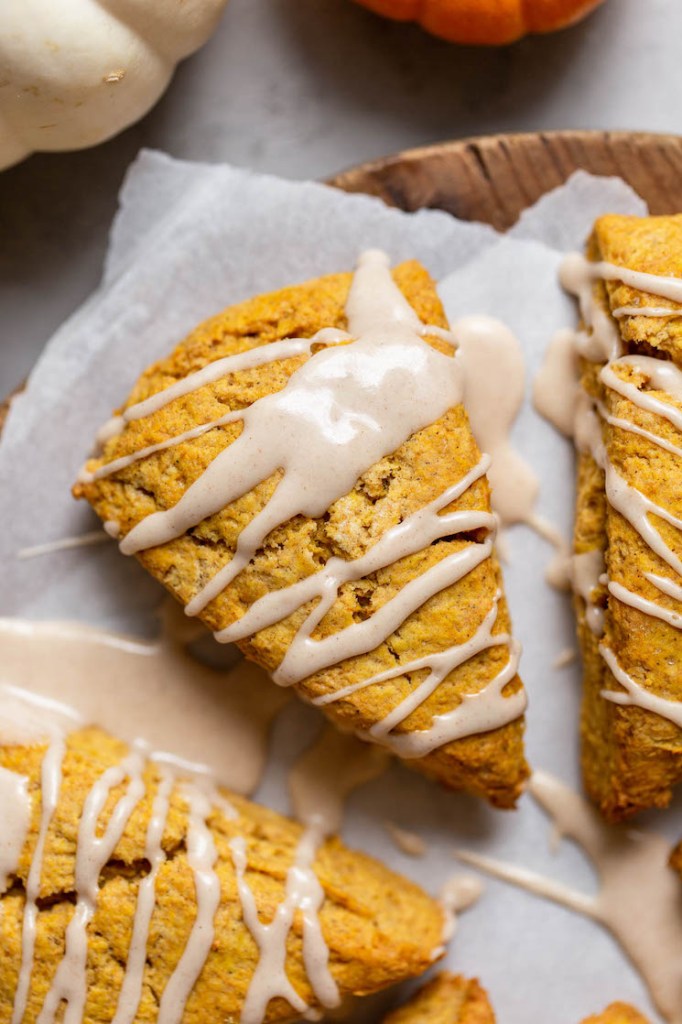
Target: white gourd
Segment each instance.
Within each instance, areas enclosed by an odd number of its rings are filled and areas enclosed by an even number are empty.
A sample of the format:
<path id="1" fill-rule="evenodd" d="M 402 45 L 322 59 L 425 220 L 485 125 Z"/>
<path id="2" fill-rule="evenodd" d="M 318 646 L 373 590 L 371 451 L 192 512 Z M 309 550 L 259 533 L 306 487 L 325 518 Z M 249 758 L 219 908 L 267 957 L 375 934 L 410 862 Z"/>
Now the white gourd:
<path id="1" fill-rule="evenodd" d="M 227 0 L 0 0 L 0 170 L 39 150 L 67 150 L 88 147 L 109 138 L 144 115 L 165 91 L 177 62 L 199 48 L 212 33 Z"/>

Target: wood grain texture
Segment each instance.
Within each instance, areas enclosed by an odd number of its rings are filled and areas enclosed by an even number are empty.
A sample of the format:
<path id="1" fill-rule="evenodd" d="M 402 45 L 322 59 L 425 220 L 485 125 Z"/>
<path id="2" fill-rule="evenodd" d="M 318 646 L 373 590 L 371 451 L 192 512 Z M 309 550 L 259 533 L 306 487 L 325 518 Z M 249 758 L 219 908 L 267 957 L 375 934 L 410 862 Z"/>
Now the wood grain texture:
<path id="1" fill-rule="evenodd" d="M 335 176 L 330 183 L 349 192 L 362 192 L 377 196 L 390 205 L 410 212 L 425 207 L 444 210 L 462 219 L 485 221 L 501 231 L 509 228 L 524 210 L 546 192 L 561 184 L 578 168 L 600 175 L 617 175 L 630 184 L 645 200 L 654 215 L 682 211 L 682 137 L 643 133 L 567 132 L 500 135 L 460 140 L 408 151 L 350 169 Z"/>

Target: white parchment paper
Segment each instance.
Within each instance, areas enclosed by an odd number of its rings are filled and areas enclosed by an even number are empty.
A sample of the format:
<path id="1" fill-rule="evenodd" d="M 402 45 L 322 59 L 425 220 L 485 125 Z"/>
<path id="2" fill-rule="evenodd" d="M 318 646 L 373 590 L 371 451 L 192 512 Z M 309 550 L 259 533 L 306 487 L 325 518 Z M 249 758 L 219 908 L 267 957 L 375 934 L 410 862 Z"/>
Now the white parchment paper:
<path id="1" fill-rule="evenodd" d="M 644 204 L 622 182 L 578 173 L 567 185 L 543 198 L 504 238 L 485 226 L 463 223 L 435 210 L 406 215 L 365 196 L 347 196 L 319 184 L 287 182 L 227 167 L 184 163 L 149 151 L 138 158 L 124 185 L 101 288 L 53 337 L 22 394 L 15 399 L 0 443 L 0 566 L 0 614 L 36 618 L 74 619 L 139 633 L 152 630 L 160 589 L 111 543 L 20 561 L 16 553 L 24 547 L 82 533 L 96 526 L 92 512 L 71 499 L 69 490 L 94 434 L 148 363 L 168 352 L 197 321 L 255 293 L 352 266 L 360 249 L 383 246 L 395 261 L 416 256 L 435 274 L 450 318 L 481 312 L 503 318 L 520 337 L 527 359 L 529 387 L 551 333 L 574 319 L 574 309 L 558 287 L 556 273 L 562 250 L 580 248 L 596 215 L 605 212 L 644 212 Z M 657 1019 L 642 984 L 610 937 L 592 922 L 492 880 L 479 904 L 463 917 L 446 961 L 449 968 L 481 978 L 505 1024 L 573 1024 L 617 998 L 631 1001 Z M 457 869 L 451 851 L 461 845 L 528 866 L 590 892 L 596 887 L 593 874 L 576 848 L 565 842 L 557 855 L 549 854 L 546 819 L 527 796 L 516 813 L 495 812 L 472 798 L 446 793 L 397 764 L 352 799 L 344 831 L 346 840 L 373 853 L 434 891 Z M 578 787 L 577 756 L 579 667 L 551 668 L 558 652 L 575 645 L 569 601 L 543 583 L 549 547 L 523 526 L 510 531 L 506 583 L 516 631 L 524 645 L 522 672 L 531 698 L 527 738 L 530 761 Z M 573 459 L 570 446 L 526 404 L 514 430 L 515 441 L 541 477 L 540 511 L 569 534 L 573 507 Z M 281 716 L 274 731 L 270 768 L 258 798 L 287 811 L 286 768 L 320 728 L 317 713 L 294 702 Z M 396 849 L 383 828 L 386 818 L 425 837 L 429 847 L 424 859 L 411 859 Z M 647 819 L 674 839 L 681 830 L 679 799 L 675 808 Z M 377 1005 L 354 1019 L 377 1019 Z M 379 1005 L 396 1001 L 392 992 Z"/>

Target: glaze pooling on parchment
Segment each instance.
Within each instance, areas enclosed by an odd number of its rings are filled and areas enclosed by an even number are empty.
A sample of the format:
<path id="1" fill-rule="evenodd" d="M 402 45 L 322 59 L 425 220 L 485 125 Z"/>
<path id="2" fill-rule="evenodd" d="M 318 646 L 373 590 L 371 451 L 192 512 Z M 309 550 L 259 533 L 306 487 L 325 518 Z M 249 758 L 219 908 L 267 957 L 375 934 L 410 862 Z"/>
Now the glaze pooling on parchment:
<path id="1" fill-rule="evenodd" d="M 268 733 L 273 720 L 289 699 L 288 693 L 272 686 L 264 670 L 242 660 L 226 671 L 210 667 L 190 654 L 190 645 L 205 633 L 200 624 L 189 621 L 170 600 L 161 608 L 159 636 L 153 640 L 142 640 L 76 623 L 0 618 L 0 683 L 6 680 L 43 699 L 55 700 L 74 708 L 81 719 L 89 723 L 106 723 L 108 731 L 130 743 L 141 738 L 154 750 L 172 751 L 177 762 L 216 776 L 233 791 L 247 795 L 256 790 L 266 763 Z M 3 737 L 3 723 L 9 715 L 4 699 L 0 719 L 0 742 Z M 157 713 L 162 703 L 164 714 Z"/>
<path id="2" fill-rule="evenodd" d="M 473 434 L 480 449 L 492 458 L 488 476 L 492 489 L 491 504 L 503 528 L 522 522 L 555 548 L 555 553 L 546 570 L 546 581 L 561 590 L 567 587 L 566 569 L 567 555 L 565 539 L 554 525 L 535 511 L 541 483 L 532 467 L 514 448 L 510 439 L 511 431 L 524 401 L 525 391 L 525 365 L 523 351 L 519 341 L 506 325 L 490 316 L 465 316 L 455 322 L 450 336 L 457 339 L 458 354 L 464 373 L 464 401 Z"/>
<path id="3" fill-rule="evenodd" d="M 96 911 L 101 873 L 110 861 L 146 791 L 144 774 L 153 762 L 159 776 L 145 839 L 145 856 L 150 866 L 138 889 L 130 943 L 114 1018 L 115 1024 L 132 1024 L 140 1006 L 151 920 L 156 904 L 156 877 L 166 858 L 163 845 L 172 792 L 176 789 L 187 810 L 187 862 L 194 875 L 196 917 L 182 953 L 159 999 L 159 1024 L 178 1024 L 213 944 L 215 917 L 222 893 L 216 869 L 217 851 L 209 820 L 217 808 L 231 820 L 239 816 L 206 772 L 192 777 L 184 764 L 178 767 L 169 755 L 155 753 L 140 742 L 133 744 L 123 760 L 102 773 L 85 796 L 77 833 L 74 876 L 75 910 L 66 930 L 65 947 L 37 1019 L 43 1024 L 51 1024 L 64 1003 L 64 1020 L 76 1024 L 83 1020 L 87 996 L 88 929 Z M 248 843 L 237 835 L 230 844 L 244 921 L 258 945 L 260 956 L 241 1016 L 242 1024 L 261 1024 L 271 999 L 281 995 L 301 1014 L 310 1010 L 289 982 L 286 973 L 287 938 L 297 913 L 303 918 L 303 961 L 317 1004 L 334 1007 L 340 995 L 329 970 L 329 953 L 318 917 L 326 896 L 313 868 L 318 849 L 327 836 L 340 825 L 345 794 L 382 771 L 385 763 L 381 750 L 370 750 L 348 736 L 325 742 L 325 757 L 349 754 L 338 744 L 353 742 L 356 748 L 346 759 L 346 775 L 337 760 L 314 779 L 305 799 L 306 772 L 294 773 L 294 788 L 305 825 L 286 879 L 285 896 L 270 924 L 262 924 L 247 879 Z M 28 873 L 22 932 L 22 950 L 12 1020 L 20 1024 L 26 1009 L 33 963 L 45 841 L 60 799 L 62 770 L 69 734 L 83 726 L 83 721 L 68 708 L 0 684 L 3 713 L 2 744 L 37 744 L 45 747 L 41 771 L 41 809 L 38 835 Z M 0 798 L 7 813 L 11 842 L 0 848 L 8 882 L 17 870 L 29 823 L 30 801 L 21 777 L 9 772 L 0 775 Z M 99 821 L 114 789 L 118 794 L 102 832 Z M 331 784 L 321 787 L 320 775 Z"/>
<path id="4" fill-rule="evenodd" d="M 609 458 L 602 436 L 602 424 L 638 435 L 676 457 L 682 456 L 682 446 L 626 417 L 612 415 L 604 405 L 580 389 L 578 381 L 578 357 L 602 364 L 599 374 L 600 384 L 638 409 L 656 417 L 682 432 L 682 411 L 672 403 L 682 401 L 682 371 L 670 361 L 641 354 L 625 354 L 616 320 L 626 316 L 677 316 L 679 311 L 653 306 L 620 307 L 611 314 L 599 303 L 594 290 L 595 281 L 616 281 L 670 301 L 682 302 L 682 279 L 654 275 L 603 262 L 590 262 L 577 253 L 568 255 L 562 265 L 560 276 L 563 287 L 578 299 L 582 321 L 580 330 L 557 334 L 550 347 L 544 369 L 536 386 L 536 406 L 560 431 L 573 435 L 579 451 L 587 452 L 604 474 L 606 500 L 632 527 L 650 549 L 672 571 L 674 578 L 646 572 L 644 576 L 664 597 L 682 600 L 682 561 L 663 536 L 653 516 L 682 531 L 682 520 L 627 482 Z M 573 556 L 572 580 L 575 592 L 584 600 L 587 625 L 597 637 L 604 633 L 604 610 L 595 603 L 594 595 L 600 583 L 605 583 L 609 596 L 676 629 L 682 628 L 682 613 L 635 593 L 605 575 L 604 553 L 597 549 Z M 648 709 L 678 725 L 682 725 L 682 703 L 653 694 L 621 667 L 613 650 L 602 642 L 598 649 L 620 689 L 602 691 L 603 696 L 614 703 Z M 570 369 L 562 378 L 555 372 L 558 365 Z M 628 373 L 644 379 L 643 386 L 628 378 Z"/>
<path id="5" fill-rule="evenodd" d="M 458 859 L 481 870 L 596 920 L 612 933 L 643 978 L 660 1013 L 669 1024 L 682 1024 L 682 895 L 678 878 L 668 865 L 672 847 L 663 836 L 626 827 L 606 825 L 587 801 L 553 776 L 543 772 L 535 772 L 529 784 L 529 792 L 551 818 L 559 836 L 571 839 L 583 850 L 593 864 L 599 879 L 599 889 L 595 896 L 588 896 L 529 870 L 468 851 L 457 850 Z"/>
<path id="6" fill-rule="evenodd" d="M 491 321 L 481 326 L 474 317 L 462 322 L 460 335 L 423 325 L 391 277 L 387 255 L 370 250 L 361 256 L 347 299 L 348 332 L 325 329 L 310 339 L 289 339 L 220 359 L 125 411 L 103 429 L 103 440 L 121 431 L 128 421 L 141 419 L 179 397 L 235 371 L 296 355 L 307 356 L 282 389 L 220 419 L 161 442 L 164 448 L 190 439 L 225 422 L 242 421 L 242 433 L 211 462 L 171 508 L 150 514 L 135 525 L 119 544 L 128 555 L 174 540 L 279 472 L 281 476 L 266 506 L 241 530 L 232 560 L 206 582 L 186 607 L 188 615 L 198 615 L 247 567 L 271 531 L 300 514 L 317 519 L 352 489 L 365 472 L 407 440 L 463 402 L 465 378 L 472 393 L 471 414 L 473 428 L 492 440 L 499 479 L 497 490 L 514 519 L 510 469 L 519 470 L 506 438 L 509 423 L 491 428 L 498 410 L 486 412 L 480 367 L 468 352 L 475 343 L 482 346 L 506 329 Z M 473 469 L 437 499 L 388 530 L 366 553 L 351 561 L 332 556 L 316 574 L 257 599 L 239 620 L 215 634 L 221 642 L 239 641 L 286 618 L 310 601 L 316 601 L 273 675 L 277 683 L 288 687 L 336 664 L 378 648 L 425 602 L 461 579 L 491 556 L 496 523 L 494 515 L 483 511 L 442 512 L 492 467 L 486 454 Z M 367 735 L 407 757 L 421 757 L 454 738 L 495 729 L 522 715 L 526 704 L 523 689 L 507 697 L 502 690 L 515 678 L 520 649 L 506 634 L 493 633 L 499 597 L 471 641 L 402 667 L 395 675 L 429 668 L 428 678 L 418 689 L 420 697 L 396 708 Z M 442 538 L 473 535 L 482 539 L 434 565 L 407 584 L 370 617 L 319 640 L 312 634 L 338 598 L 340 588 L 420 551 Z M 484 649 L 506 644 L 510 657 L 492 681 L 426 730 L 405 732 L 401 723 L 429 697 L 447 674 Z M 82 480 L 105 476 L 154 452 L 145 448 L 82 475 Z M 455 357 L 428 343 L 429 334 L 452 345 Z M 384 672 L 361 683 L 364 688 L 387 680 Z M 326 694 L 320 703 L 331 703 L 348 693 Z M 519 359 L 505 336 L 500 349 Z"/>

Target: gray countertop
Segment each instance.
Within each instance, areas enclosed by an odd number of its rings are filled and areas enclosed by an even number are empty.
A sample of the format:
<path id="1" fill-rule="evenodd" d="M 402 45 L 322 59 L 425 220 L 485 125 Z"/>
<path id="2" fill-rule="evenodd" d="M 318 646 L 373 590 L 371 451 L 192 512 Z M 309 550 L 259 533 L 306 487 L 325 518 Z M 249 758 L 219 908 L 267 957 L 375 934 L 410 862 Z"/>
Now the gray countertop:
<path id="1" fill-rule="evenodd" d="M 167 93 L 147 117 L 119 137 L 95 149 L 78 153 L 36 156 L 0 176 L 0 392 L 6 393 L 24 378 L 51 333 L 97 284 L 118 190 L 126 168 L 142 146 L 157 147 L 179 157 L 233 163 L 296 178 L 323 177 L 355 163 L 411 146 L 473 134 L 537 129 L 604 128 L 676 132 L 682 128 L 682 3 L 678 0 L 611 0 L 587 21 L 567 31 L 497 50 L 458 48 L 431 38 L 415 27 L 386 23 L 346 0 L 231 0 L 221 25 L 207 46 L 179 69 Z"/>

